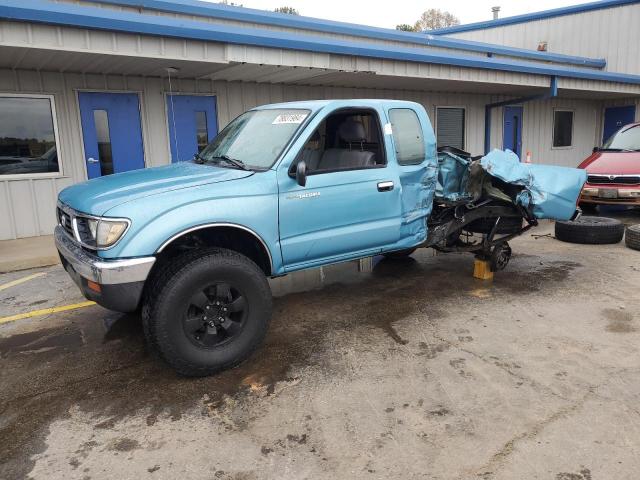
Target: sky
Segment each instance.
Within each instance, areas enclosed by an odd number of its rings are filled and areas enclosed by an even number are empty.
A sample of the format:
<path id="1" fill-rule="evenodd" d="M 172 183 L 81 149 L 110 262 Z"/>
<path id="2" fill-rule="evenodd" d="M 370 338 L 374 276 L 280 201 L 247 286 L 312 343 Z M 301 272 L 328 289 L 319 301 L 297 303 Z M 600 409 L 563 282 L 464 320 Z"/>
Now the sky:
<path id="1" fill-rule="evenodd" d="M 301 15 L 389 28 L 394 28 L 398 24 L 406 23 L 413 24 L 419 17 L 422 12 L 430 8 L 437 8 L 448 11 L 460 19 L 461 23 L 468 23 L 492 19 L 491 6 L 501 6 L 500 16 L 505 17 L 583 3 L 590 0 L 539 0 L 535 1 L 517 0 L 432 0 L 428 1 L 406 0 L 377 1 L 371 0 L 230 0 L 229 3 L 240 4 L 245 7 L 269 10 L 282 6 L 290 6 L 296 8 Z"/>

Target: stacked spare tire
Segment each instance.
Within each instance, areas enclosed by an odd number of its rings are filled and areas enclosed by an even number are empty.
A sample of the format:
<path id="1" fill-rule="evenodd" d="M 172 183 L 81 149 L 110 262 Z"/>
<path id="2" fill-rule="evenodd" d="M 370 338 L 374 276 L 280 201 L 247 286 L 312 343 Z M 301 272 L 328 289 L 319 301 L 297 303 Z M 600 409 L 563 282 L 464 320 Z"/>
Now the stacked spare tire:
<path id="1" fill-rule="evenodd" d="M 557 221 L 555 225 L 555 235 L 558 240 L 571 243 L 588 244 L 614 244 L 620 242 L 624 235 L 624 225 L 618 220 L 606 217 L 590 216 L 582 216 L 573 221 Z"/>
<path id="2" fill-rule="evenodd" d="M 614 244 L 619 243 L 625 236 L 625 242 L 626 246 L 635 250 L 640 250 L 640 224 L 627 227 L 625 235 L 625 227 L 623 223 L 616 219 L 606 217 L 590 216 L 582 216 L 573 221 L 557 221 L 555 224 L 555 237 L 559 240 L 570 243 L 585 244 Z"/>
<path id="3" fill-rule="evenodd" d="M 640 250 L 640 224 L 627 227 L 625 237 L 625 243 L 627 247 L 636 250 Z"/>

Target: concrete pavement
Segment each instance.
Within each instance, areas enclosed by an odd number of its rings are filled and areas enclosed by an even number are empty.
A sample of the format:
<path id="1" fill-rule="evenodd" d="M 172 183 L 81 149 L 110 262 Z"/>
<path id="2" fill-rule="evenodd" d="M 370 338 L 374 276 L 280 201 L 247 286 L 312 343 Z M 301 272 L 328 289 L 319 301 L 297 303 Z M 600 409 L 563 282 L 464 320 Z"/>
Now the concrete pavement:
<path id="1" fill-rule="evenodd" d="M 351 263 L 277 280 L 274 317 L 266 343 L 251 359 L 236 369 L 206 379 L 181 379 L 146 351 L 138 317 L 109 312 L 96 306 L 0 325 L 0 439 L 0 478 L 82 479 L 337 479 L 536 479 L 569 480 L 635 479 L 640 468 L 640 295 L 640 253 L 623 246 L 580 246 L 528 234 L 512 242 L 513 262 L 490 283 L 472 279 L 471 255 L 435 255 L 428 249 L 403 262 L 379 261 L 367 272 Z M 59 266 L 40 270 L 47 273 L 17 288 L 0 291 L 3 316 L 28 309 L 79 302 L 83 299 Z M 17 273 L 0 277 L 0 284 L 17 279 Z M 551 233 L 550 223 L 531 233 Z"/>

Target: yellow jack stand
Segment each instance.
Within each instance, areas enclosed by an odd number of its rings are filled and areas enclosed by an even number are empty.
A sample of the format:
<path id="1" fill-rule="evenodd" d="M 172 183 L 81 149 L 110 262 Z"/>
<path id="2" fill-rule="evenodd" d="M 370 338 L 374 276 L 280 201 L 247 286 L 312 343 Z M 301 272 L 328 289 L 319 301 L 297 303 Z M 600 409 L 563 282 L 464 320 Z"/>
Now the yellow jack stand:
<path id="1" fill-rule="evenodd" d="M 478 258 L 474 258 L 474 268 L 473 277 L 477 279 L 484 280 L 493 280 L 494 274 L 491 269 L 490 261 Z"/>

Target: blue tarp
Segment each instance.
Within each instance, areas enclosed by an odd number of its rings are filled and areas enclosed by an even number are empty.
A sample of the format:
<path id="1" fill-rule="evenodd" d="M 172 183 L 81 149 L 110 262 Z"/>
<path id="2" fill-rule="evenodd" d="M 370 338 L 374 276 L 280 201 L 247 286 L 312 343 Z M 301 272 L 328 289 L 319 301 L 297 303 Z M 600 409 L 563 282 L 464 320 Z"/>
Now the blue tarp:
<path id="1" fill-rule="evenodd" d="M 531 205 L 534 216 L 539 219 L 569 220 L 575 213 L 577 200 L 587 177 L 586 171 L 582 169 L 554 166 L 521 163 L 516 154 L 509 150 L 503 151 L 495 149 L 481 159 L 481 165 L 486 172 L 499 179 L 511 184 L 521 185 L 526 188 L 518 196 L 515 201 L 526 208 Z"/>

